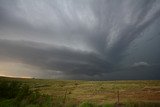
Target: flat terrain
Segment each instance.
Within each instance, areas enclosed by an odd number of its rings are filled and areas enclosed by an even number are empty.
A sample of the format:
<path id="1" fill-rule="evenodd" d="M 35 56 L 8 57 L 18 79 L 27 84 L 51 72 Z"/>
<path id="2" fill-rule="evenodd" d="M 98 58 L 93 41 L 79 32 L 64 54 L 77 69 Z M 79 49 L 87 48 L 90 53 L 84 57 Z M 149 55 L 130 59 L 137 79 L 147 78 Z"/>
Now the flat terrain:
<path id="1" fill-rule="evenodd" d="M 130 101 L 138 102 L 136 101 L 153 102 L 160 102 L 160 80 L 146 80 L 142 81 L 136 80 L 130 81 L 132 80 L 118 81 L 89 81 L 69 80 L 57 80 L 37 79 L 29 79 L 11 78 L 7 78 L 1 77 L 0 80 L 11 80 L 20 81 L 24 83 L 30 85 L 31 89 L 39 91 L 43 94 L 47 94 L 52 96 L 54 100 L 61 101 L 63 100 L 66 95 L 66 102 L 69 103 L 74 103 L 78 104 L 84 101 L 87 101 L 96 103 L 100 104 L 109 103 L 113 103 L 117 102 L 118 90 L 119 92 L 119 99 L 121 103 L 122 103 Z"/>

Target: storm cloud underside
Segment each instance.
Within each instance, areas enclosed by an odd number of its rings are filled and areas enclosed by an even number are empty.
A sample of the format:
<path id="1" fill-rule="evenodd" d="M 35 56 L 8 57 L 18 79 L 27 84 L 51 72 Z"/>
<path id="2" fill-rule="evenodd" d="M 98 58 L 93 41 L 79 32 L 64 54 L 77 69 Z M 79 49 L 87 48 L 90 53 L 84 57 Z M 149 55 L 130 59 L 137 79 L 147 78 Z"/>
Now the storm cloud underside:
<path id="1" fill-rule="evenodd" d="M 160 55 L 160 1 L 158 0 L 141 0 L 137 1 L 131 0 L 0 0 L 0 75 L 13 76 L 30 77 L 45 78 L 78 79 L 104 80 L 113 79 L 160 79 Z"/>

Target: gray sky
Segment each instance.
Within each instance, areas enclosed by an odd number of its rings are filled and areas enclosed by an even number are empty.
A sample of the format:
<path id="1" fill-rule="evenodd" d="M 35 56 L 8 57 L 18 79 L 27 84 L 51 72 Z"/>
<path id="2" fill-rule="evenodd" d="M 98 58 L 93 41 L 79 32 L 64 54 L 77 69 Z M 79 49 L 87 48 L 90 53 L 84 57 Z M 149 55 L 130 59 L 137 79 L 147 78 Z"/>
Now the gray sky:
<path id="1" fill-rule="evenodd" d="M 0 75 L 7 76 L 33 77 L 40 78 L 72 79 L 104 80 L 121 79 L 160 79 L 160 24 L 160 0 L 0 0 Z"/>

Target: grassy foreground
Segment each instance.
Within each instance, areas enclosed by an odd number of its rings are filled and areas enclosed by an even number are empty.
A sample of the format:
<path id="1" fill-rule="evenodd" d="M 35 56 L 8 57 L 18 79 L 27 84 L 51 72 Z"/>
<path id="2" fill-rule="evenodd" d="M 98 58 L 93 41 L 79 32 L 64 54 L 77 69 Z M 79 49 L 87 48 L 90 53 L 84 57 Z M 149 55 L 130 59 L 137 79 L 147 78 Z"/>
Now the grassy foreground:
<path id="1" fill-rule="evenodd" d="M 0 77 L 0 83 L 4 82 L 5 81 L 10 82 L 15 81 L 13 82 L 18 82 L 23 84 L 21 89 L 18 88 L 10 92 L 16 92 L 15 90 L 21 90 L 16 93 L 15 93 L 15 97 L 7 98 L 3 97 L 7 94 L 4 93 L 4 96 L 0 95 L 2 96 L 0 100 L 0 107 L 22 107 L 20 106 L 27 107 L 115 107 L 115 106 L 118 102 L 118 96 L 119 98 L 119 106 L 116 107 L 160 107 L 160 80 L 148 81 L 150 80 L 142 81 L 89 81 L 67 80 L 56 80 L 34 79 L 28 79 L 12 78 L 8 78 Z M 30 92 L 31 93 L 25 95 L 24 91 L 24 87 L 29 87 L 28 92 Z M 15 104 L 17 100 L 20 97 L 18 105 Z M 26 98 L 20 98 L 24 96 Z M 0 90 L 2 89 L 0 86 Z M 10 94 L 7 95 L 10 96 Z M 9 86 L 12 87 L 14 86 Z"/>

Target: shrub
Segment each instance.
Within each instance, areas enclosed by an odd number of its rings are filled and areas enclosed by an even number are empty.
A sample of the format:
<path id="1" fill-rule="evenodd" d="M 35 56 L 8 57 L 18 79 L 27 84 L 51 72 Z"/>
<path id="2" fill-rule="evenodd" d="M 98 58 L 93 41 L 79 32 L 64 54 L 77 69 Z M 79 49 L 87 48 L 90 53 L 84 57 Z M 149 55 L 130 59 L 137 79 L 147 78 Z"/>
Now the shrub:
<path id="1" fill-rule="evenodd" d="M 52 98 L 48 95 L 43 95 L 41 94 L 37 91 L 32 91 L 28 85 L 20 83 L 21 82 L 13 81 L 0 81 L 0 99 L 1 99 L 0 103 L 0 107 L 51 107 L 53 106 L 52 102 Z M 11 105 L 13 106 L 10 106 Z"/>
<path id="2" fill-rule="evenodd" d="M 21 86 L 22 84 L 18 82 L 14 81 L 8 82 L 10 81 L 1 81 L 0 84 L 0 98 L 6 99 L 4 98 L 8 99 L 15 98 L 18 94 L 21 89 Z"/>

